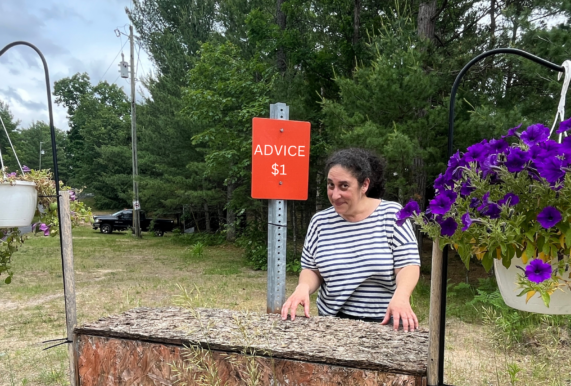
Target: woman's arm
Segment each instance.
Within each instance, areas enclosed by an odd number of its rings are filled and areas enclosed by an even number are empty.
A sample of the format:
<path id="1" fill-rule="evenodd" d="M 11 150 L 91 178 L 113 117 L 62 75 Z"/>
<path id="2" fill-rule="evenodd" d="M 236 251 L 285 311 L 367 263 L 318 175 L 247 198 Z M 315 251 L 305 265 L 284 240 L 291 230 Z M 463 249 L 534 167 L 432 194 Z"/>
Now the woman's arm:
<path id="1" fill-rule="evenodd" d="M 310 295 L 314 293 L 320 286 L 323 280 L 321 276 L 317 270 L 303 269 L 300 274 L 298 285 L 293 293 L 283 305 L 281 313 L 283 320 L 287 319 L 288 311 L 290 312 L 292 322 L 295 318 L 296 312 L 298 305 L 304 306 L 304 312 L 306 317 L 310 317 L 309 313 L 310 307 Z"/>
<path id="2" fill-rule="evenodd" d="M 418 320 L 410 305 L 410 297 L 419 279 L 420 273 L 420 267 L 416 265 L 411 265 L 395 269 L 396 281 L 396 290 L 387 308 L 385 317 L 381 324 L 388 324 L 391 316 L 393 317 L 393 325 L 395 330 L 398 330 L 399 322 L 402 318 L 403 327 L 404 331 L 412 331 L 418 328 Z"/>

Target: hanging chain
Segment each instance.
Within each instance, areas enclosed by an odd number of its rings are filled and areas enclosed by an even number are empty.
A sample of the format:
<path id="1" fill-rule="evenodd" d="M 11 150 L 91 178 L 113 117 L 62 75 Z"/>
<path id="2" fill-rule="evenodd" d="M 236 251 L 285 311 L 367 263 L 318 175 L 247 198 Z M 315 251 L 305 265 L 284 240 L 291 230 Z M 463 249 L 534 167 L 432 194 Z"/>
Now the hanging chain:
<path id="1" fill-rule="evenodd" d="M 18 164 L 23 176 L 24 172 L 22 166 L 17 155 L 14 147 L 12 143 L 6 127 L 1 117 L 0 118 L 0 122 L 1 122 L 7 137 L 10 145 L 13 151 Z M 6 179 L 6 175 L 4 169 L 4 164 L 2 159 L 2 170 L 4 178 L 5 179 Z M 0 161 L 1 159 L 1 152 L 0 154 Z"/>
<path id="2" fill-rule="evenodd" d="M 561 122 L 565 120 L 565 109 L 566 95 L 570 84 L 571 78 L 571 60 L 565 60 L 562 65 L 565 71 L 563 72 L 565 73 L 564 80 L 561 92 L 561 95 L 554 122 L 550 131 L 549 138 L 554 131 L 558 118 Z M 563 133 L 559 133 L 558 142 L 561 143 L 563 135 L 567 136 L 567 132 Z M 562 74 L 561 71 L 558 75 L 558 80 L 560 80 Z"/>

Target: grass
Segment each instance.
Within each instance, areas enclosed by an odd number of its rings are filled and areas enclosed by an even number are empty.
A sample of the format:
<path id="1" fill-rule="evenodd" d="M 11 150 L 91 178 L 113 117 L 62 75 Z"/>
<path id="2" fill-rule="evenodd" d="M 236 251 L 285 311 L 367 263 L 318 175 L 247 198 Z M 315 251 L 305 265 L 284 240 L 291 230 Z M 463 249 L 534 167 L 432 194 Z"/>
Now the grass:
<path id="1" fill-rule="evenodd" d="M 147 235 L 141 240 L 135 239 L 127 232 L 104 235 L 87 227 L 74 229 L 74 246 L 78 321 L 83 323 L 140 306 L 155 307 L 171 306 L 181 294 L 181 287 L 189 290 L 188 298 L 203 306 L 247 311 L 266 312 L 267 272 L 253 270 L 247 265 L 241 249 L 212 237 L 202 238 L 195 236 L 175 238 L 171 233 L 161 238 Z M 466 275 L 463 266 L 453 258 L 449 270 L 451 279 L 447 299 L 446 383 L 456 385 L 571 385 L 571 355 L 569 333 L 569 318 L 532 316 L 505 308 L 493 298 L 494 285 L 490 280 L 477 281 L 488 276 L 477 267 L 470 268 L 470 285 L 463 283 Z M 66 347 L 61 346 L 45 351 L 42 341 L 65 337 L 65 320 L 59 242 L 56 238 L 31 237 L 14 257 L 14 278 L 11 285 L 0 284 L 0 385 L 64 385 L 68 384 Z M 424 256 L 422 277 L 412 297 L 413 306 L 423 327 L 427 327 L 430 289 L 429 272 L 429 256 Z M 287 294 L 295 290 L 297 275 L 287 275 Z M 311 308 L 311 315 L 317 315 L 314 295 Z M 484 289 L 484 295 L 478 293 L 476 288 Z"/>

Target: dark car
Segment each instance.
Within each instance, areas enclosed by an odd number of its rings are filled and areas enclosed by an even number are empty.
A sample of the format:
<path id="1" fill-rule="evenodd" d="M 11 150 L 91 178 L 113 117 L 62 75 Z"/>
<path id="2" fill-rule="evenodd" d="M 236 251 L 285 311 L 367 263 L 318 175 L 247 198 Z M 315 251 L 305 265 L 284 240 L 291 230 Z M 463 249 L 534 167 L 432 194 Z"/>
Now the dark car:
<path id="1" fill-rule="evenodd" d="M 109 234 L 114 231 L 123 231 L 132 228 L 133 224 L 133 210 L 129 209 L 126 209 L 110 215 L 94 216 L 93 230 L 99 229 L 101 233 Z M 150 219 L 146 217 L 144 212 L 140 210 L 140 225 L 142 231 L 154 231 L 157 236 L 163 236 L 165 232 L 172 231 L 174 227 L 174 221 L 166 219 Z M 152 225 L 152 229 L 150 229 L 151 223 Z"/>

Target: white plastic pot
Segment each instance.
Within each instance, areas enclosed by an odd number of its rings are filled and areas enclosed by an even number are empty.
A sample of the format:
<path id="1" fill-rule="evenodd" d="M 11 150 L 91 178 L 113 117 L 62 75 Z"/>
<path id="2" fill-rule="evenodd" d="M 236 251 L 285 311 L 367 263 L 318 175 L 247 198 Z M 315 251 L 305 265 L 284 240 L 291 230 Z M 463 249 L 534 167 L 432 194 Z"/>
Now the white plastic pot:
<path id="1" fill-rule="evenodd" d="M 0 228 L 9 228 L 27 226 L 31 224 L 37 207 L 37 192 L 35 183 L 26 181 L 14 181 L 12 184 L 8 182 L 0 183 Z"/>
<path id="2" fill-rule="evenodd" d="M 510 307 L 524 311 L 545 314 L 571 314 L 571 291 L 566 287 L 562 287 L 563 291 L 557 289 L 551 296 L 549 308 L 545 305 L 539 294 L 535 294 L 526 304 L 526 294 L 520 297 L 516 296 L 523 290 L 516 285 L 518 273 L 524 273 L 515 266 L 525 267 L 521 259 L 514 257 L 511 261 L 510 268 L 506 269 L 502 264 L 501 260 L 494 259 L 494 270 L 499 288 L 502 296 L 506 304 Z"/>

